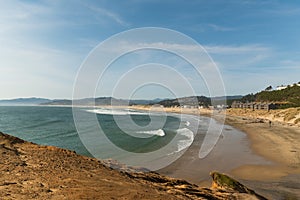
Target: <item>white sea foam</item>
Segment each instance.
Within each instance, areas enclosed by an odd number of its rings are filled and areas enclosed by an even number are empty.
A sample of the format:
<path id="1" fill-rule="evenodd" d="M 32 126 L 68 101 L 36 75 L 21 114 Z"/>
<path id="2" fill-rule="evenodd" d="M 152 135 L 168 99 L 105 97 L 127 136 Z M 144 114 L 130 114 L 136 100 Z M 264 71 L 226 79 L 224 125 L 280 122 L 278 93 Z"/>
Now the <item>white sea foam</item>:
<path id="1" fill-rule="evenodd" d="M 183 129 L 177 129 L 179 130 L 175 131 L 186 139 L 179 140 L 177 143 L 177 150 L 167 155 L 171 155 L 179 152 L 186 149 L 187 148 L 193 143 L 194 139 L 194 135 L 192 131 L 186 128 L 181 128 Z"/>
<path id="2" fill-rule="evenodd" d="M 140 131 L 136 132 L 139 133 L 153 135 L 161 136 L 161 137 L 165 136 L 165 132 L 161 129 L 157 129 L 159 130 L 154 130 L 144 131 Z"/>
<path id="3" fill-rule="evenodd" d="M 187 120 L 185 123 L 186 126 L 189 126 L 190 124 L 189 120 L 188 122 Z"/>
<path id="4" fill-rule="evenodd" d="M 112 109 L 94 109 L 92 110 L 87 110 L 87 112 L 97 113 L 98 114 L 115 115 L 148 115 L 148 113 L 139 112 L 131 110 L 123 109 L 125 110 L 118 109 L 120 110 Z"/>
<path id="5" fill-rule="evenodd" d="M 179 152 L 187 148 L 192 144 L 194 139 L 194 135 L 192 131 L 186 128 L 181 128 L 183 129 L 178 129 L 177 132 L 179 134 L 185 137 L 186 137 L 186 139 L 180 140 L 179 140 L 177 144 L 177 148 L 178 148 L 176 152 Z"/>

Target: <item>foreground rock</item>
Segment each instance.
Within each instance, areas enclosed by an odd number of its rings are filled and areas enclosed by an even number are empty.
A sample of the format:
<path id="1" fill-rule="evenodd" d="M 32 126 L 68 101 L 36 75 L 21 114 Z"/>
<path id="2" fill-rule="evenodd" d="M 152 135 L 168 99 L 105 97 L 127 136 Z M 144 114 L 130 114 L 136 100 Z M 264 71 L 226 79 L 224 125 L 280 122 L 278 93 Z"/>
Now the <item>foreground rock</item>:
<path id="1" fill-rule="evenodd" d="M 210 173 L 210 174 L 213 180 L 212 184 L 212 188 L 221 189 L 228 191 L 239 192 L 245 194 L 249 194 L 256 197 L 258 199 L 262 200 L 266 200 L 266 198 L 258 194 L 254 191 L 243 185 L 236 180 L 232 178 L 227 175 L 216 172 L 215 172 Z"/>
<path id="2" fill-rule="evenodd" d="M 0 133 L 0 193 L 1 199 L 165 199 L 251 199 L 265 199 L 246 187 L 234 180 L 235 185 L 239 187 L 233 187 L 230 184 L 226 184 L 228 180 L 233 180 L 227 176 L 226 181 L 217 173 L 212 173 L 213 183 L 213 188 L 203 188 L 185 181 L 166 177 L 153 172 L 134 172 L 134 170 L 126 171 L 119 171 L 112 169 L 98 160 L 78 155 L 74 152 L 54 147 L 42 146 L 27 142 L 15 137 Z"/>

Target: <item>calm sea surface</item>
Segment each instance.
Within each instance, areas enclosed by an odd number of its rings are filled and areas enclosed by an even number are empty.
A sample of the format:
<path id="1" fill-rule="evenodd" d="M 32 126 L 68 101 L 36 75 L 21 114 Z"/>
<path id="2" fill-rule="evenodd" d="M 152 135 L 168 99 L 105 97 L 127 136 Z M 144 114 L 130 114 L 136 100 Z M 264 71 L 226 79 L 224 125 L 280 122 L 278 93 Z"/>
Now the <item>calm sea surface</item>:
<path id="1" fill-rule="evenodd" d="M 0 106 L 0 131 L 5 133 L 19 137 L 25 140 L 44 145 L 50 145 L 68 149 L 73 150 L 80 154 L 90 156 L 89 152 L 86 149 L 82 144 L 76 130 L 73 119 L 72 112 L 72 108 L 62 107 L 50 107 L 28 106 Z"/>
<path id="2" fill-rule="evenodd" d="M 186 149 L 193 141 L 195 134 L 199 127 L 196 123 L 201 122 L 203 134 L 206 130 L 209 118 L 196 118 L 192 116 L 166 115 L 144 113 L 144 112 L 125 109 L 111 110 L 104 108 L 99 108 L 95 109 L 89 108 L 76 108 L 76 112 L 81 114 L 81 118 L 76 127 L 73 118 L 72 108 L 68 107 L 53 107 L 31 106 L 0 106 L 0 131 L 12 135 L 19 137 L 25 140 L 44 145 L 50 145 L 73 150 L 82 155 L 93 156 L 105 159 L 106 158 L 120 159 L 125 156 L 117 150 L 121 149 L 125 152 L 136 153 L 149 153 L 160 149 L 166 146 L 165 151 L 166 156 Z M 130 118 L 135 125 L 128 123 L 128 117 Z M 99 133 L 99 123 L 103 133 Z M 91 122 L 93 118 L 97 121 Z"/>
<path id="3" fill-rule="evenodd" d="M 223 126 L 210 118 L 200 116 L 158 113 L 154 112 L 150 113 L 146 112 L 128 109 L 124 109 L 90 108 L 92 107 L 82 108 L 60 107 L 24 106 L 0 106 L 0 131 L 38 144 L 55 146 L 75 151 L 79 154 L 102 159 L 112 158 L 128 165 L 144 167 L 153 170 L 157 170 L 165 168 L 179 158 L 187 165 L 180 165 L 180 169 L 187 172 L 184 177 L 192 180 L 193 177 L 203 176 L 208 173 L 205 169 L 210 170 L 211 166 L 220 167 L 221 170 L 234 168 L 243 164 L 252 163 L 261 163 L 265 161 L 252 153 L 248 146 L 248 142 L 245 134 L 227 125 Z M 222 135 L 216 146 L 206 159 L 199 159 L 198 154 L 205 137 L 210 135 L 211 139 L 204 142 L 207 145 L 216 145 L 212 142 L 216 140 L 215 135 L 219 130 L 220 127 L 222 130 Z M 189 177 L 191 172 L 196 173 Z M 206 135 L 209 129 L 212 131 Z M 182 158 L 183 154 L 188 156 Z M 177 165 L 175 172 L 179 169 Z M 175 174 L 174 177 L 181 177 Z M 186 151 L 191 153 L 184 154 Z M 200 169 L 203 169 L 200 174 Z"/>

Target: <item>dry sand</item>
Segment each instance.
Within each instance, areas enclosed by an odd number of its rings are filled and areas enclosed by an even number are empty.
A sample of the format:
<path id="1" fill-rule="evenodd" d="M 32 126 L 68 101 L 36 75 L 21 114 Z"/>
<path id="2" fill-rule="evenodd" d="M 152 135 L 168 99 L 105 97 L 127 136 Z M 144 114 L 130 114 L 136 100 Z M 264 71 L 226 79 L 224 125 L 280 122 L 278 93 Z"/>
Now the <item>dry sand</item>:
<path id="1" fill-rule="evenodd" d="M 270 128 L 268 121 L 265 122 L 257 120 L 249 119 L 233 116 L 228 116 L 226 122 L 234 126 L 247 133 L 248 137 L 250 138 L 251 144 L 252 149 L 257 153 L 275 162 L 275 164 L 271 167 L 267 165 L 268 171 L 267 173 L 269 178 L 272 178 L 270 173 L 272 167 L 277 168 L 274 173 L 274 178 L 278 178 L 291 173 L 300 173 L 300 128 L 293 126 L 284 126 L 273 121 Z M 252 177 L 258 179 L 261 177 Z"/>
<path id="2" fill-rule="evenodd" d="M 294 108 L 292 109 L 269 111 L 256 111 L 240 109 L 228 109 L 226 112 L 226 124 L 231 126 L 225 128 L 230 129 L 233 127 L 245 133 L 247 137 L 243 138 L 241 134 L 234 134 L 232 130 L 228 130 L 223 133 L 226 139 L 220 139 L 216 147 L 209 156 L 202 161 L 195 158 L 195 152 L 200 146 L 193 144 L 183 157 L 178 160 L 170 166 L 160 171 L 164 174 L 187 179 L 193 182 L 199 181 L 199 175 L 203 175 L 203 169 L 218 169 L 227 172 L 236 178 L 244 180 L 244 182 L 263 194 L 273 199 L 300 199 L 300 130 L 299 126 L 300 108 Z M 198 115 L 211 116 L 217 120 L 220 119 L 224 112 L 215 114 L 210 110 L 206 109 L 192 109 L 166 108 L 166 112 L 184 113 Z M 138 109 L 150 110 L 149 107 L 138 106 L 133 108 Z M 152 111 L 158 110 L 163 108 L 151 108 Z M 208 183 L 204 181 L 200 184 L 204 185 Z M 268 120 L 272 121 L 271 128 Z M 250 146 L 250 151 L 246 148 Z"/>
<path id="3" fill-rule="evenodd" d="M 245 132 L 250 140 L 251 147 L 256 154 L 260 155 L 273 162 L 271 165 L 265 165 L 261 164 L 255 165 L 244 165 L 232 170 L 231 174 L 241 179 L 247 180 L 245 183 L 249 184 L 255 188 L 262 188 L 278 196 L 282 195 L 284 199 L 300 199 L 300 128 L 296 125 L 282 121 L 273 120 L 270 128 L 268 118 L 264 118 L 262 114 L 258 116 L 248 118 L 234 115 L 232 113 L 227 116 L 226 123 L 227 123 Z"/>

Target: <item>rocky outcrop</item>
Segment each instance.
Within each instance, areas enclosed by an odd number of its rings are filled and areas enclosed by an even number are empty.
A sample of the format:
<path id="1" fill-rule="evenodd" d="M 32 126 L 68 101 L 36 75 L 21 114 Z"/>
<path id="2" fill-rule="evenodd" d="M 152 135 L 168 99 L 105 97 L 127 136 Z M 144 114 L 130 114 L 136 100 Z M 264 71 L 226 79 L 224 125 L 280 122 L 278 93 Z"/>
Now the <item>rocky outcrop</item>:
<path id="1" fill-rule="evenodd" d="M 6 134 L 0 133 L 0 193 L 1 199 L 126 199 L 214 199 L 218 200 L 225 199 L 265 199 L 241 184 L 225 175 L 214 172 L 212 173 L 213 183 L 213 188 L 203 188 L 183 180 L 166 177 L 154 172 L 141 172 L 140 168 L 128 168 L 112 160 L 100 161 L 96 159 L 78 155 L 73 151 L 62 149 L 55 147 L 37 145 Z M 117 168 L 117 170 L 111 168 Z"/>
<path id="2" fill-rule="evenodd" d="M 218 189 L 228 191 L 236 192 L 244 194 L 248 194 L 254 196 L 258 199 L 262 200 L 266 200 L 266 198 L 258 194 L 253 190 L 250 189 L 242 184 L 241 183 L 225 174 L 223 174 L 216 172 L 211 172 L 210 175 L 212 178 L 213 179 L 212 186 L 213 189 Z"/>

